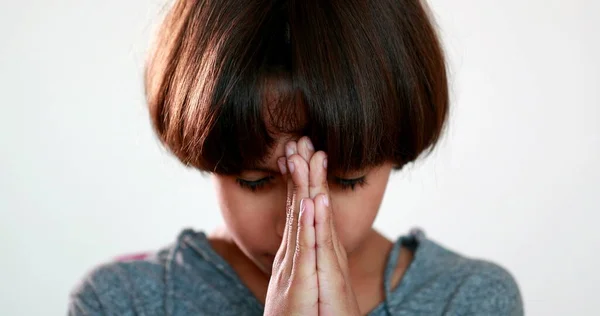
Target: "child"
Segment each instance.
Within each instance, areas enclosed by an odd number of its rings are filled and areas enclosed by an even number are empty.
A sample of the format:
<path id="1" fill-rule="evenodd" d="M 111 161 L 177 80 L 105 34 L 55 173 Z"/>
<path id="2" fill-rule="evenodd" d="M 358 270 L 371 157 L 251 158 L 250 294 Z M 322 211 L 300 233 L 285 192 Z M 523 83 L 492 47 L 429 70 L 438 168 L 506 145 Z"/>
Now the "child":
<path id="1" fill-rule="evenodd" d="M 208 234 L 185 229 L 173 244 L 153 254 L 103 265 L 94 270 L 73 292 L 69 312 L 73 315 L 506 315 L 523 315 L 520 292 L 512 276 L 496 264 L 466 258 L 442 247 L 417 230 L 392 242 L 372 228 L 392 170 L 398 170 L 434 148 L 446 124 L 448 109 L 446 66 L 440 43 L 425 5 L 417 0 L 261 0 L 176 0 L 161 26 L 145 72 L 146 94 L 153 126 L 162 143 L 185 164 L 213 176 L 225 225 Z"/>

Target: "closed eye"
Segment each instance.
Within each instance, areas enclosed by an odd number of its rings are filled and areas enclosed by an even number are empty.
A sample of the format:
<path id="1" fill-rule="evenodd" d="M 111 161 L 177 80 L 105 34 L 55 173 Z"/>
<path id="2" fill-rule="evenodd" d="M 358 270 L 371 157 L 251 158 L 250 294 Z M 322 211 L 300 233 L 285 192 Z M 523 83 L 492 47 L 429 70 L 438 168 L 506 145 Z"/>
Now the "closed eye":
<path id="1" fill-rule="evenodd" d="M 247 180 L 239 178 L 236 178 L 236 182 L 240 185 L 240 187 L 251 190 L 253 192 L 263 188 L 273 180 L 274 178 L 273 176 L 269 176 L 256 180 Z"/>
<path id="2" fill-rule="evenodd" d="M 247 180 L 240 178 L 236 178 L 236 182 L 243 188 L 255 192 L 263 188 L 271 182 L 274 178 L 273 176 L 269 176 L 256 180 Z M 360 188 L 367 184 L 366 179 L 366 175 L 361 177 L 348 179 L 347 178 L 333 177 L 333 181 L 343 190 L 349 189 L 355 192 L 357 184 Z"/>
<path id="3" fill-rule="evenodd" d="M 334 181 L 341 187 L 342 190 L 352 189 L 350 190 L 354 191 L 356 186 L 357 185 L 361 187 L 367 184 L 366 180 L 366 176 L 361 176 L 363 177 L 348 179 L 338 177 L 334 177 Z"/>

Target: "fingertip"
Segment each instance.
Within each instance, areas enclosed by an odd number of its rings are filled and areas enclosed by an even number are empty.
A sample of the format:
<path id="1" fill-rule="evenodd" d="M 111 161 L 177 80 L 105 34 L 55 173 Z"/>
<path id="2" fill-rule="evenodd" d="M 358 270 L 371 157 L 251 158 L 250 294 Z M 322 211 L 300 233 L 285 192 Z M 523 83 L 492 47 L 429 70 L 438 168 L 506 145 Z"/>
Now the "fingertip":
<path id="1" fill-rule="evenodd" d="M 287 172 L 286 162 L 286 158 L 284 157 L 279 157 L 277 161 L 278 166 L 282 175 L 285 175 Z"/>
<path id="2" fill-rule="evenodd" d="M 327 160 L 328 156 L 326 152 L 322 151 L 319 151 L 319 155 L 318 156 L 321 161 L 321 164 L 324 169 L 327 169 Z"/>
<path id="3" fill-rule="evenodd" d="M 294 141 L 290 141 L 286 144 L 285 149 L 286 153 L 286 157 L 289 158 L 293 155 L 297 153 L 297 143 Z"/>
<path id="4" fill-rule="evenodd" d="M 314 153 L 312 157 L 311 156 L 310 165 L 311 169 L 314 169 L 314 171 L 320 174 L 323 172 L 320 170 L 325 170 L 326 173 L 327 165 L 327 154 L 323 151 L 317 151 L 319 152 Z"/>
<path id="5" fill-rule="evenodd" d="M 313 145 L 311 140 L 309 139 L 311 138 L 306 137 L 306 143 L 307 147 L 310 151 L 314 152 L 314 145 Z"/>

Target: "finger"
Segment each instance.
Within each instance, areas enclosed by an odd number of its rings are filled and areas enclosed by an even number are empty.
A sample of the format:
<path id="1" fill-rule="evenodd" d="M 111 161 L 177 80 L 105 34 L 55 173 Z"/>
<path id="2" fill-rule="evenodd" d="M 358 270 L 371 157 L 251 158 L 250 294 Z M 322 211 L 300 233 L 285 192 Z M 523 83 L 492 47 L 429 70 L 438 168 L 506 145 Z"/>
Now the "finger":
<path id="1" fill-rule="evenodd" d="M 290 209 L 291 201 L 291 197 L 293 193 L 292 187 L 288 186 L 287 185 L 285 211 L 286 209 L 286 223 L 283 228 L 282 237 L 279 249 L 287 247 L 287 235 L 289 234 L 288 227 L 289 226 L 287 222 L 288 218 L 287 210 Z M 277 162 L 278 166 L 284 180 L 285 181 L 289 181 L 287 165 L 287 158 L 285 156 L 277 158 Z"/>
<path id="2" fill-rule="evenodd" d="M 294 209 L 293 205 L 294 191 L 294 185 L 293 180 L 289 174 L 291 172 L 288 166 L 288 158 L 295 154 L 297 149 L 295 142 L 290 142 L 286 143 L 285 150 L 286 155 L 283 159 L 288 176 L 286 177 L 287 181 L 286 204 L 286 226 L 284 230 L 284 234 L 281 246 L 285 247 L 284 256 L 289 253 L 288 249 L 292 246 L 293 242 L 291 241 L 294 239 L 289 237 L 293 234 L 292 229 L 294 226 Z"/>
<path id="3" fill-rule="evenodd" d="M 297 222 L 299 217 L 300 205 L 300 201 L 304 198 L 308 198 L 308 165 L 304 159 L 299 155 L 295 153 L 287 158 L 287 168 L 289 173 L 288 180 L 288 203 L 287 216 L 291 217 L 288 223 L 288 229 L 286 257 L 293 257 L 296 248 L 297 226 Z"/>
<path id="4" fill-rule="evenodd" d="M 332 201 L 329 201 L 329 206 L 326 207 L 330 218 L 329 222 L 329 226 L 331 233 L 333 241 L 334 250 L 337 256 L 338 262 L 345 276 L 348 277 L 347 253 L 344 248 L 336 228 L 335 221 L 335 214 L 333 205 Z"/>
<path id="5" fill-rule="evenodd" d="M 327 155 L 324 151 L 319 151 L 312 155 L 310 160 L 309 191 L 309 196 L 313 199 L 320 194 L 324 194 L 329 195 L 328 189 L 327 174 Z"/>
<path id="6" fill-rule="evenodd" d="M 286 144 L 285 148 L 285 152 L 286 156 L 279 158 L 278 163 L 280 159 L 284 165 L 279 167 L 284 170 L 287 175 L 286 209 L 286 226 L 284 230 L 284 234 L 282 239 L 282 245 L 285 246 L 286 253 L 290 243 L 291 228 L 293 227 L 294 219 L 294 210 L 293 205 L 294 187 L 293 180 L 290 174 L 289 176 L 290 171 L 288 167 L 288 158 L 295 154 L 297 150 L 296 142 L 291 141 Z"/>
<path id="7" fill-rule="evenodd" d="M 291 199 L 287 197 L 285 206 L 286 214 L 286 222 L 283 229 L 282 238 L 280 245 L 276 254 L 274 262 L 272 267 L 274 272 L 282 267 L 284 263 L 285 255 L 287 251 L 287 247 L 289 231 L 290 224 L 289 221 L 292 217 L 288 216 L 287 211 L 291 203 Z M 277 162 L 281 173 L 285 179 L 287 178 L 286 174 L 288 173 L 287 166 L 287 159 L 285 156 L 278 158 Z M 292 192 L 291 188 L 289 188 L 286 196 L 291 196 Z M 291 262 L 286 262 L 289 264 L 288 271 L 291 271 Z"/>
<path id="8" fill-rule="evenodd" d="M 314 147 L 309 137 L 305 136 L 298 140 L 297 145 L 298 153 L 304 158 L 307 163 L 309 163 L 314 153 Z"/>
<path id="9" fill-rule="evenodd" d="M 288 158 L 297 153 L 297 143 L 294 141 L 290 141 L 286 143 L 285 150 L 286 158 Z"/>
<path id="10" fill-rule="evenodd" d="M 327 194 L 319 194 L 315 199 L 315 221 L 316 243 L 317 265 L 318 273 L 324 273 L 324 275 L 333 276 L 342 271 L 338 260 L 338 255 L 336 249 L 335 250 L 337 241 L 334 238 L 332 227 L 332 218 L 330 208 L 330 202 Z"/>
<path id="11" fill-rule="evenodd" d="M 292 269 L 292 279 L 301 280 L 305 280 L 316 273 L 316 256 L 315 247 L 316 241 L 314 221 L 314 204 L 311 198 L 305 198 L 301 200 L 300 220 L 299 220 L 296 250 L 294 254 L 294 257 Z"/>
<path id="12" fill-rule="evenodd" d="M 329 197 L 329 192 L 327 175 L 327 154 L 322 151 L 317 151 L 312 157 L 310 163 L 309 190 L 309 194 L 311 198 L 315 199 L 319 194 L 323 194 Z M 342 247 L 338 237 L 333 218 L 333 207 L 329 206 L 327 211 L 331 213 L 329 217 L 329 226 L 331 231 L 333 242 L 335 252 L 341 259 L 345 259 L 345 252 Z"/>

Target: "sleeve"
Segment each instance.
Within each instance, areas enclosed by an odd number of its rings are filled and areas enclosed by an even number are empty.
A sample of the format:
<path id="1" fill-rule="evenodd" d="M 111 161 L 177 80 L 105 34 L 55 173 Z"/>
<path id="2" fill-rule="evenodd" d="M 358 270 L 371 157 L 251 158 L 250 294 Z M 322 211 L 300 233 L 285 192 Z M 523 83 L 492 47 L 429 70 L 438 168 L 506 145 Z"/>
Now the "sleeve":
<path id="1" fill-rule="evenodd" d="M 89 280 L 85 280 L 72 292 L 69 300 L 68 313 L 69 316 L 75 316 L 84 315 L 95 316 L 106 315 L 101 304 L 98 296 Z"/>
<path id="2" fill-rule="evenodd" d="M 472 272 L 464 279 L 456 290 L 449 303 L 446 315 L 483 315 L 522 316 L 524 313 L 521 294 L 518 286 L 514 278 L 508 271 L 501 267 L 492 263 L 479 261 L 473 268 Z"/>
<path id="3" fill-rule="evenodd" d="M 68 315 L 72 316 L 77 315 L 132 315 L 136 307 L 132 304 L 133 288 L 129 281 L 130 278 L 123 263 L 115 262 L 101 265 L 90 271 L 72 291 L 70 295 L 68 310 Z"/>

